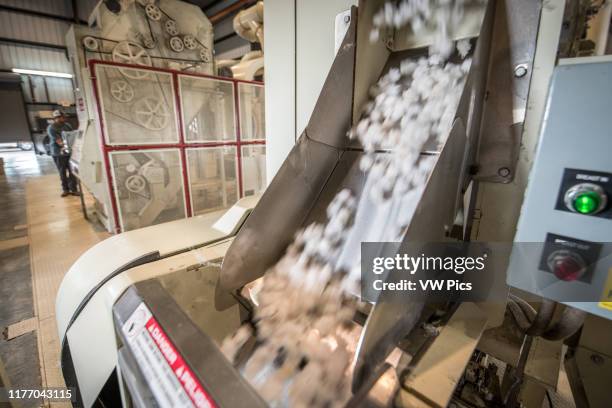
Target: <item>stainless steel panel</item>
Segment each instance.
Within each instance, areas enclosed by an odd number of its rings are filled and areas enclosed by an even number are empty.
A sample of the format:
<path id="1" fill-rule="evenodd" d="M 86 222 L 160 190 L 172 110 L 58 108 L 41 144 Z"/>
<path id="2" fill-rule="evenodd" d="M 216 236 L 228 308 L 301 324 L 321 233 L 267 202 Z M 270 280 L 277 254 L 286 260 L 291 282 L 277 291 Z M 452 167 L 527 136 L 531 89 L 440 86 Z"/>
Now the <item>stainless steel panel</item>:
<path id="1" fill-rule="evenodd" d="M 541 7 L 541 2 L 530 0 L 496 0 L 495 19 L 493 23 L 492 44 L 489 72 L 481 130 L 481 137 L 478 158 L 478 180 L 507 183 L 513 180 L 519 150 L 535 51 Z"/>

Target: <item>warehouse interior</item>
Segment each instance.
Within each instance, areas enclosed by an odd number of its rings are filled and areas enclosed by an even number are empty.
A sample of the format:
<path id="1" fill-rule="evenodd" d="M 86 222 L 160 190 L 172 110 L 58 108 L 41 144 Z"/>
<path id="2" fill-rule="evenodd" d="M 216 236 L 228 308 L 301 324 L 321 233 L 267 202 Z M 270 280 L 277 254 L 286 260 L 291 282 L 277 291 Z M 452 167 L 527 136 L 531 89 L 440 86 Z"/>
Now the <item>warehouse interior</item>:
<path id="1" fill-rule="evenodd" d="M 0 407 L 439 407 L 526 408 L 607 407 L 612 397 L 612 150 L 610 103 L 612 96 L 612 0 L 0 0 L 0 249 Z"/>

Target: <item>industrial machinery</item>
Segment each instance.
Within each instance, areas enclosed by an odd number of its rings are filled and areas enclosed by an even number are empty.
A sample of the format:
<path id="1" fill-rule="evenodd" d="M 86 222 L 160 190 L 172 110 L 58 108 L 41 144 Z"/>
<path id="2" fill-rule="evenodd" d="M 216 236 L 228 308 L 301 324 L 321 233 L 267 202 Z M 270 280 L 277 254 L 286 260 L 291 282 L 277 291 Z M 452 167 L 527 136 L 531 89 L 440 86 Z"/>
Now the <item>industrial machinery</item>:
<path id="1" fill-rule="evenodd" d="M 577 406 L 606 407 L 611 396 L 608 381 L 612 359 L 609 296 L 603 285 L 612 265 L 605 242 L 610 241 L 609 202 L 608 118 L 605 113 L 610 91 L 607 79 L 612 64 L 606 56 L 557 62 L 557 51 L 583 37 L 585 24 L 570 37 L 563 35 L 576 27 L 565 18 L 579 7 L 588 7 L 583 17 L 594 13 L 585 2 L 513 0 L 467 2 L 464 18 L 452 34 L 471 61 L 446 137 L 421 141 L 415 160 L 423 164 L 424 184 L 409 196 L 376 201 L 371 194 L 383 181 L 362 170 L 364 156 L 380 162 L 397 153 L 393 145 L 368 149 L 348 131 L 358 124 L 373 85 L 426 54 L 436 35 L 426 30 L 416 34 L 408 28 L 387 27 L 372 35 L 375 17 L 383 1 L 362 1 L 351 9 L 350 24 L 305 131 L 247 218 L 246 204 L 229 210 L 214 226 L 226 232 L 222 241 L 201 237 L 202 250 L 179 252 L 193 244 L 155 238 L 137 251 L 137 257 L 125 255 L 116 270 L 100 264 L 95 277 L 73 297 L 62 287 L 57 305 L 60 336 L 64 343 L 62 367 L 68 384 L 78 387 L 82 405 L 91 406 L 97 399 L 127 406 L 269 406 L 258 384 L 248 381 L 239 363 L 248 360 L 263 342 L 251 331 L 231 362 L 221 351 L 221 342 L 245 323 L 257 327 L 258 285 L 287 253 L 297 233 L 313 223 L 324 221 L 338 198 L 350 190 L 355 209 L 352 228 L 340 242 L 334 265 L 349 274 L 359 266 L 362 242 L 399 241 L 402 249 L 415 242 L 517 241 L 511 251 L 490 256 L 497 269 L 508 272 L 509 297 L 490 302 L 435 302 L 420 298 L 398 300 L 398 294 L 383 291 L 375 302 L 360 304 L 351 320 L 356 340 L 350 370 L 339 375 L 349 375 L 350 395 L 347 406 L 458 407 L 541 407 L 545 397 L 557 387 L 563 345 L 567 346 L 565 368 Z M 91 249 L 79 262 L 92 262 L 110 249 L 102 246 Z M 115 243 L 137 242 L 125 234 L 113 238 Z M 85 367 L 103 358 L 104 371 Z M 277 351 L 276 367 L 283 367 L 282 349 Z M 87 334 L 97 340 L 96 348 L 83 340 Z M 129 232 L 154 235 L 154 228 Z M 578 121 L 570 112 L 581 112 L 584 122 Z M 459 49 L 449 61 L 461 62 Z M 185 221 L 174 221 L 175 228 L 185 228 Z M 99 290 L 112 281 L 122 285 Z M 404 228 L 395 229 L 394 220 L 400 219 Z M 105 316 L 102 324 L 95 323 L 97 315 Z M 521 212 L 516 238 L 513 229 Z M 586 111 L 594 99 L 598 107 Z"/>
<path id="2" fill-rule="evenodd" d="M 202 215 L 139 229 L 116 235 L 98 244 L 83 254 L 67 273 L 59 289 L 56 304 L 56 313 L 59 337 L 61 341 L 61 362 L 63 374 L 67 385 L 78 389 L 77 406 L 91 406 L 99 399 L 112 406 L 118 400 L 117 377 L 117 368 L 118 357 L 111 310 L 118 297 L 131 285 L 139 281 L 160 277 L 169 281 L 172 287 L 189 290 L 184 299 L 192 304 L 188 308 L 199 308 L 205 304 L 211 306 L 212 296 L 200 284 L 210 280 L 209 271 L 218 269 L 219 260 L 225 252 L 231 240 L 257 202 L 258 196 L 251 196 L 240 200 L 227 211 L 219 210 Z M 214 321 L 227 319 L 228 330 L 232 323 L 232 311 L 217 314 L 213 312 Z M 204 318 L 204 322 L 211 325 L 211 319 Z M 194 285 L 193 278 L 199 283 Z"/>
<path id="3" fill-rule="evenodd" d="M 66 35 L 68 51 L 75 72 L 76 102 L 81 134 L 73 145 L 72 165 L 83 186 L 94 198 L 97 217 L 109 232 L 126 231 L 228 207 L 246 194 L 241 184 L 242 164 L 239 149 L 251 150 L 241 143 L 240 130 L 246 143 L 263 144 L 263 85 L 244 81 L 220 81 L 210 75 L 215 74 L 212 48 L 213 36 L 212 25 L 198 6 L 177 0 L 130 0 L 119 2 L 100 1 L 90 18 L 90 27 L 73 26 Z M 261 166 L 252 167 L 248 159 L 244 161 L 250 173 L 264 172 Z M 215 148 L 215 154 L 197 154 L 203 148 Z M 261 191 L 261 185 L 252 185 L 248 190 L 251 194 Z M 258 146 L 256 157 L 265 155 L 263 146 Z M 206 172 L 206 181 L 195 176 Z"/>
<path id="4" fill-rule="evenodd" d="M 243 56 L 239 63 L 231 66 L 232 74 L 234 78 L 251 80 L 263 76 L 264 64 L 263 50 L 264 48 L 264 31 L 263 27 L 264 5 L 263 1 L 258 1 L 256 4 L 245 10 L 239 12 L 234 18 L 233 23 L 234 31 L 241 37 L 252 43 L 259 44 L 260 50 L 251 51 Z"/>

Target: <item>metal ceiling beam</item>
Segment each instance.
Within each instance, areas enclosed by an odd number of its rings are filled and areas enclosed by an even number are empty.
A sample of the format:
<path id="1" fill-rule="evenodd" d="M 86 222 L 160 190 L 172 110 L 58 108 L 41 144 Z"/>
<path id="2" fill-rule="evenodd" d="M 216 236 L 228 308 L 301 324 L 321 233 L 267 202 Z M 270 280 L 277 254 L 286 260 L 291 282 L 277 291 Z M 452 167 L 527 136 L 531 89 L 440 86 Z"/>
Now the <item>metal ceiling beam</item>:
<path id="1" fill-rule="evenodd" d="M 9 6 L 4 5 L 0 5 L 0 11 L 3 11 L 22 14 L 32 16 L 66 22 L 67 23 L 74 23 L 83 25 L 87 25 L 86 21 L 78 19 L 78 16 L 66 16 L 53 14 L 39 11 Z"/>
<path id="2" fill-rule="evenodd" d="M 0 43 L 6 43 L 18 45 L 23 45 L 35 47 L 53 49 L 66 52 L 68 47 L 62 45 L 50 43 L 41 42 L 26 40 L 11 38 L 4 37 L 0 37 Z"/>
<path id="3" fill-rule="evenodd" d="M 234 13 L 249 5 L 256 3 L 256 0 L 239 0 L 227 7 L 221 10 L 217 13 L 209 17 L 210 21 L 213 25 L 229 17 Z"/>

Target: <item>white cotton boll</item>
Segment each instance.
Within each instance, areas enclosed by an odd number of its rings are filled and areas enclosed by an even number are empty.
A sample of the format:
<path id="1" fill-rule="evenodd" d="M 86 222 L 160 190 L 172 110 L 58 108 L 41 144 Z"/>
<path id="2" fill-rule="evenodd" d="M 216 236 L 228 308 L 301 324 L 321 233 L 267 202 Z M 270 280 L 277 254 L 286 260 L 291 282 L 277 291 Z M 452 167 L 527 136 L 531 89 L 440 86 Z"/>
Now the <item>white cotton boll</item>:
<path id="1" fill-rule="evenodd" d="M 410 188 L 410 182 L 402 175 L 400 175 L 397 179 L 394 188 L 394 195 L 402 195 L 408 192 Z"/>
<path id="2" fill-rule="evenodd" d="M 429 63 L 432 65 L 439 65 L 441 64 L 443 60 L 441 55 L 439 54 L 434 54 L 429 56 Z"/>
<path id="3" fill-rule="evenodd" d="M 385 174 L 385 178 L 395 181 L 399 174 L 399 172 L 398 168 L 394 165 L 391 165 L 387 167 Z"/>
<path id="4" fill-rule="evenodd" d="M 392 23 L 393 19 L 394 9 L 392 4 L 390 3 L 385 3 L 384 8 L 384 20 L 385 24 L 389 26 Z"/>
<path id="5" fill-rule="evenodd" d="M 414 11 L 413 7 L 411 6 L 410 2 L 406 1 L 402 1 L 399 5 L 397 12 L 401 19 L 402 23 L 405 23 L 413 15 Z"/>
<path id="6" fill-rule="evenodd" d="M 389 70 L 388 77 L 393 83 L 397 82 L 401 77 L 401 74 L 399 69 L 397 68 L 393 68 Z"/>
<path id="7" fill-rule="evenodd" d="M 221 351 L 229 361 L 234 362 L 236 356 L 238 352 L 244 345 L 249 339 L 252 335 L 252 331 L 249 325 L 242 325 L 238 330 L 232 337 L 226 338 L 223 342 L 221 346 Z"/>
<path id="8" fill-rule="evenodd" d="M 329 356 L 328 373 L 329 378 L 338 378 L 342 376 L 346 370 L 350 361 L 350 357 L 347 352 L 345 348 L 338 347 Z"/>
<path id="9" fill-rule="evenodd" d="M 415 33 L 419 33 L 425 28 L 425 24 L 422 18 L 418 16 L 416 16 L 411 19 L 411 27 L 413 32 Z"/>
<path id="10" fill-rule="evenodd" d="M 265 400 L 272 401 L 276 400 L 280 397 L 282 392 L 285 385 L 283 381 L 276 375 L 272 375 L 259 389 L 260 396 Z"/>
<path id="11" fill-rule="evenodd" d="M 310 407 L 311 402 L 318 393 L 323 375 L 323 371 L 320 365 L 315 362 L 309 362 L 303 370 L 296 375 L 294 382 L 291 387 L 290 394 L 290 398 L 291 404 L 288 406 L 296 407 L 301 406 Z"/>
<path id="12" fill-rule="evenodd" d="M 393 191 L 395 183 L 395 179 L 391 179 L 386 177 L 379 181 L 379 185 L 380 193 L 382 193 L 383 197 L 383 198 Z"/>
<path id="13" fill-rule="evenodd" d="M 393 18 L 393 26 L 397 29 L 401 28 L 402 24 L 403 26 L 404 21 L 402 17 L 399 13 L 396 13 Z"/>
<path id="14" fill-rule="evenodd" d="M 373 17 L 373 25 L 376 27 L 380 27 L 383 25 L 384 21 L 384 14 L 382 11 L 378 11 Z"/>
<path id="15" fill-rule="evenodd" d="M 371 176 L 377 179 L 381 177 L 384 173 L 385 169 L 387 165 L 386 160 L 381 159 L 383 158 L 378 158 L 375 162 L 370 171 Z"/>
<path id="16" fill-rule="evenodd" d="M 317 252 L 322 259 L 329 259 L 331 256 L 332 250 L 331 246 L 330 241 L 326 239 L 322 239 L 319 243 L 319 245 L 317 249 Z"/>
<path id="17" fill-rule="evenodd" d="M 417 65 L 417 64 L 410 60 L 405 60 L 400 63 L 400 73 L 405 76 L 411 75 L 414 71 Z"/>
<path id="18" fill-rule="evenodd" d="M 247 363 L 243 372 L 243 376 L 250 382 L 255 379 L 256 375 L 262 371 L 267 364 L 269 364 L 268 356 L 272 351 L 269 345 L 265 345 L 260 347 L 259 347 L 249 359 Z"/>
<path id="19" fill-rule="evenodd" d="M 373 113 L 376 112 L 379 107 L 384 104 L 384 103 L 387 98 L 387 93 L 383 90 L 380 94 L 376 96 L 375 101 L 375 105 L 373 111 Z"/>
<path id="20" fill-rule="evenodd" d="M 376 105 L 370 115 L 370 118 L 373 123 L 370 128 L 371 128 L 376 125 L 376 122 L 380 122 L 383 118 L 383 112 L 380 107 L 380 105 Z"/>
<path id="21" fill-rule="evenodd" d="M 464 39 L 457 42 L 457 51 L 458 51 L 461 58 L 465 58 L 469 53 L 471 49 L 471 44 L 469 40 L 468 39 Z"/>
<path id="22" fill-rule="evenodd" d="M 336 222 L 342 229 L 342 233 L 344 230 L 349 224 L 352 218 L 354 211 L 352 208 L 348 208 L 348 206 L 343 208 L 342 209 L 337 215 L 335 220 L 332 221 Z"/>
<path id="23" fill-rule="evenodd" d="M 369 198 L 376 204 L 379 205 L 383 203 L 384 201 L 384 193 L 380 185 L 381 184 L 375 184 L 370 190 Z"/>
<path id="24" fill-rule="evenodd" d="M 324 316 L 315 323 L 314 328 L 320 332 L 321 336 L 325 337 L 326 336 L 332 333 L 336 326 L 336 320 L 334 316 Z"/>
<path id="25" fill-rule="evenodd" d="M 370 124 L 369 120 L 365 119 L 364 119 L 360 121 L 356 128 L 356 132 L 355 130 L 356 135 L 361 136 L 365 135 L 366 132 Z"/>
<path id="26" fill-rule="evenodd" d="M 401 119 L 405 112 L 405 106 L 398 99 L 398 102 L 394 104 L 391 109 L 391 114 L 390 112 L 389 119 L 394 123 L 400 120 L 402 120 Z"/>
<path id="27" fill-rule="evenodd" d="M 374 161 L 372 157 L 369 155 L 365 155 L 361 157 L 359 166 L 361 171 L 366 172 L 372 167 Z"/>

